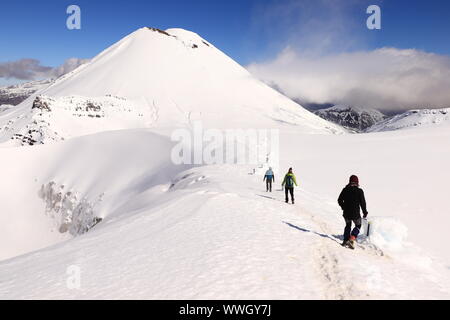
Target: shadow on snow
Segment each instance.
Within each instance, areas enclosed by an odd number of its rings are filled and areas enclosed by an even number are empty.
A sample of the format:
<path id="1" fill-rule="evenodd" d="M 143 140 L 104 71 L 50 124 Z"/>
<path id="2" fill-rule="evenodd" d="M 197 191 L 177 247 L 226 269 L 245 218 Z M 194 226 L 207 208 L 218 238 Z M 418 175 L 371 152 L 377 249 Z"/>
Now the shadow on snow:
<path id="1" fill-rule="evenodd" d="M 290 227 L 291 227 L 300 231 L 308 233 L 312 233 L 321 237 L 330 239 L 331 240 L 340 244 L 340 241 L 343 241 L 343 235 L 332 235 L 332 236 L 325 234 L 319 233 L 315 231 L 309 230 L 295 225 L 285 221 L 282 222 Z M 274 197 L 258 194 L 256 195 L 267 199 L 269 199 L 283 202 L 285 202 Z M 280 190 L 275 190 L 278 191 L 282 191 Z"/>
<path id="2" fill-rule="evenodd" d="M 335 242 L 340 243 L 339 240 L 343 240 L 343 236 L 341 235 L 332 235 L 332 236 L 314 231 L 310 230 L 297 226 L 285 221 L 282 222 L 292 228 L 296 229 L 300 231 L 308 233 L 312 233 L 321 237 L 330 239 L 331 240 Z"/>

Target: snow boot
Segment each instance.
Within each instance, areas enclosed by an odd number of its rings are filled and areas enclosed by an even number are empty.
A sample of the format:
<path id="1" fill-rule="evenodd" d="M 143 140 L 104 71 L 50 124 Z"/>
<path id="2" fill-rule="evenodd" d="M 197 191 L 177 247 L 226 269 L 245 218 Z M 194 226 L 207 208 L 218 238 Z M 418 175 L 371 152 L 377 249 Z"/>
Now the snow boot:
<path id="1" fill-rule="evenodd" d="M 356 237 L 352 235 L 350 237 L 349 244 L 352 249 L 356 248 L 355 247 Z"/>
<path id="2" fill-rule="evenodd" d="M 351 244 L 349 240 L 345 240 L 341 245 L 346 248 L 353 249 L 355 248 L 351 245 Z"/>

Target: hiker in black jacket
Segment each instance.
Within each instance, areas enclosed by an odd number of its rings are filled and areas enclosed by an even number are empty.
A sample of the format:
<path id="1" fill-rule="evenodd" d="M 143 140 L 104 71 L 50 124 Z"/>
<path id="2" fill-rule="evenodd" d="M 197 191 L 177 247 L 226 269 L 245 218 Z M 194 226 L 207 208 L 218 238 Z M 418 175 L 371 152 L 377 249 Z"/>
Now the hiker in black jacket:
<path id="1" fill-rule="evenodd" d="M 363 212 L 363 217 L 366 218 L 368 214 L 366 207 L 366 203 L 363 190 L 359 188 L 359 181 L 358 176 L 352 175 L 349 180 L 349 184 L 343 189 L 338 198 L 338 202 L 343 211 L 343 216 L 345 220 L 346 224 L 344 232 L 344 240 L 342 244 L 343 246 L 347 246 L 353 249 L 354 247 L 354 243 L 360 231 L 361 226 L 361 222 L 360 207 Z M 355 227 L 351 232 L 352 221 L 355 225 Z"/>

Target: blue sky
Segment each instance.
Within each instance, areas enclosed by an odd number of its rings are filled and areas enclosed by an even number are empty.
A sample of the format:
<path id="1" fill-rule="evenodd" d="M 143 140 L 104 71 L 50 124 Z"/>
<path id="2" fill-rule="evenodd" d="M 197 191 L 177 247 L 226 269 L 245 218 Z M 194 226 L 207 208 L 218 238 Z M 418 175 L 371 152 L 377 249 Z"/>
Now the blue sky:
<path id="1" fill-rule="evenodd" d="M 145 26 L 161 28 L 179 27 L 195 31 L 243 65 L 272 58 L 287 45 L 306 50 L 316 46 L 324 34 L 332 33 L 330 45 L 325 51 L 371 50 L 379 47 L 413 48 L 450 56 L 450 1 L 442 0 L 238 0 L 196 0 L 148 1 L 124 0 L 107 1 L 103 0 L 41 1 L 16 1 L 2 1 L 0 15 L 0 36 L 2 43 L 0 54 L 0 63 L 27 58 L 38 59 L 44 66 L 58 66 L 70 57 L 90 58 L 136 29 Z M 364 26 L 368 15 L 364 12 L 369 4 L 379 4 L 382 9 L 382 30 L 370 31 Z M 71 30 L 66 29 L 66 9 L 71 3 L 81 7 L 82 30 Z"/>

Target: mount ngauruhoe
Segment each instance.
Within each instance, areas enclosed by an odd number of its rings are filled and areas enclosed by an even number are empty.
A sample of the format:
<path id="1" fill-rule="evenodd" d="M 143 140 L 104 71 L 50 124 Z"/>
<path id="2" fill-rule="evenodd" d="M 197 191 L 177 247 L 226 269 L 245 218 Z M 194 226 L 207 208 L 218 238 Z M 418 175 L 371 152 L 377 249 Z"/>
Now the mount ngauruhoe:
<path id="1" fill-rule="evenodd" d="M 253 77 L 242 67 L 197 34 L 181 29 L 160 30 L 151 28 L 141 28 L 105 50 L 89 62 L 56 80 L 52 85 L 35 93 L 18 106 L 2 114 L 0 125 L 1 142 L 12 138 L 24 144 L 42 143 L 49 140 L 57 140 L 102 131 L 129 128 L 190 126 L 193 121 L 200 120 L 205 127 L 220 128 L 269 128 L 281 125 L 292 125 L 305 132 L 344 132 L 341 128 L 317 117 Z"/>
<path id="2" fill-rule="evenodd" d="M 313 114 L 256 79 L 239 65 L 197 34 L 179 29 L 162 30 L 142 28 L 119 41 L 85 64 L 38 91 L 18 105 L 4 108 L 0 113 L 0 299 L 448 299 L 450 295 L 450 271 L 448 191 L 450 152 L 450 128 L 445 110 L 430 117 L 427 123 L 442 118 L 443 125 L 416 125 L 407 130 L 354 134 Z M 279 171 L 274 166 L 275 182 L 272 192 L 266 192 L 263 175 L 274 160 L 268 156 L 253 163 L 176 164 L 171 155 L 178 145 L 171 138 L 175 128 L 193 129 L 198 119 L 206 129 L 278 129 Z M 364 227 L 354 251 L 340 246 L 345 223 L 336 199 L 352 174 L 357 174 L 367 200 L 370 235 Z M 295 205 L 285 203 L 280 184 L 290 166 L 296 176 Z M 422 115 L 414 114 L 396 124 L 415 122 Z"/>

